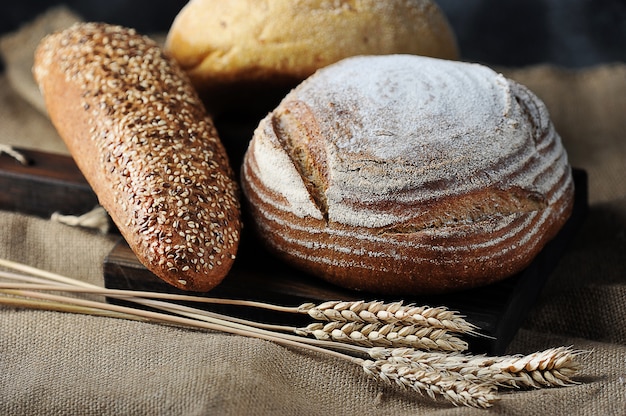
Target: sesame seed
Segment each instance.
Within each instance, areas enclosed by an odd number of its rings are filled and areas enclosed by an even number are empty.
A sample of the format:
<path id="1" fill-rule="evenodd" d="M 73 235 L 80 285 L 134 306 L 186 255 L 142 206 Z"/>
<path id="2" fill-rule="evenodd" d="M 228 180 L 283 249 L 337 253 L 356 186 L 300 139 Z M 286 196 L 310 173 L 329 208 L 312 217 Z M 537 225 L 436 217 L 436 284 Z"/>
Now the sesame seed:
<path id="1" fill-rule="evenodd" d="M 222 146 L 197 94 L 180 69 L 164 55 L 156 43 L 130 29 L 98 23 L 82 23 L 50 37 L 46 42 L 57 42 L 55 47 L 44 48 L 44 63 L 57 66 L 69 81 L 83 88 L 80 109 L 90 115 L 89 137 L 101 151 L 98 161 L 108 182 L 104 185 L 113 192 L 113 205 L 105 208 L 111 212 L 122 212 L 117 220 L 132 230 L 127 234 L 137 239 L 135 245 L 144 245 L 155 263 L 171 272 L 197 270 L 205 273 L 214 268 L 212 253 L 225 252 L 232 260 L 238 243 L 239 215 L 238 189 Z M 210 223 L 208 219 L 226 219 L 235 215 L 235 225 Z M 215 238 L 206 238 L 209 229 L 219 230 Z M 179 278 L 179 284 L 187 285 L 187 281 Z M 185 253 L 195 253 L 189 259 Z"/>

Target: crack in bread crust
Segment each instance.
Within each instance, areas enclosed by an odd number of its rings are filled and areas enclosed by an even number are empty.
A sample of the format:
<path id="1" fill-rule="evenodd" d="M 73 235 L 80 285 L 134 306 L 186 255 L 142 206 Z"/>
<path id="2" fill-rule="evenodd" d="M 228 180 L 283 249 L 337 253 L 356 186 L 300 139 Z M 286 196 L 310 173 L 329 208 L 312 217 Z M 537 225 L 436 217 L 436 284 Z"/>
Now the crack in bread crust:
<path id="1" fill-rule="evenodd" d="M 296 169 L 300 175 L 310 195 L 325 219 L 328 220 L 328 202 L 326 196 L 326 191 L 328 187 L 328 173 L 325 149 L 321 145 L 319 127 L 315 120 L 314 116 L 306 104 L 300 101 L 292 101 L 285 104 L 282 110 L 271 115 L 272 127 L 276 137 L 286 153 L 291 159 Z"/>
<path id="2" fill-rule="evenodd" d="M 510 276 L 526 267 L 550 239 L 554 237 L 570 215 L 573 207 L 574 185 L 566 152 L 543 103 L 526 88 L 482 66 L 414 56 L 399 55 L 380 57 L 355 57 L 321 70 L 291 92 L 273 112 L 260 123 L 244 160 L 243 188 L 262 239 L 276 254 L 290 263 L 339 286 L 385 294 L 411 294 L 442 293 L 484 285 Z"/>
<path id="3" fill-rule="evenodd" d="M 483 221 L 492 221 L 496 218 L 500 218 L 543 210 L 548 206 L 546 198 L 539 193 L 522 189 L 522 188 L 513 187 L 508 189 L 488 189 L 433 202 L 424 204 L 419 215 L 409 221 L 381 229 L 380 234 L 406 234 L 419 232 L 426 229 L 434 229 L 446 227 L 468 226 Z"/>

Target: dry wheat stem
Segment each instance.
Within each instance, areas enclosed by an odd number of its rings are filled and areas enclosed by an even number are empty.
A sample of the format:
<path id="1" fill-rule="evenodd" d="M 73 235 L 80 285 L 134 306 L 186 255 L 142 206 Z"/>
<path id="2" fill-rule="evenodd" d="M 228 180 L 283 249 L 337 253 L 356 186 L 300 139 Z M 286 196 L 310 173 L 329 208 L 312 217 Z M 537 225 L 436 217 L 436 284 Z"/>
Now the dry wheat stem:
<path id="1" fill-rule="evenodd" d="M 123 290 L 119 290 L 118 294 L 139 297 L 205 303 L 224 304 L 238 306 L 245 306 L 269 309 L 281 312 L 285 312 L 298 313 L 298 307 L 286 307 L 259 302 L 216 298 L 187 295 L 152 292 L 145 291 Z M 59 283 L 77 287 L 88 288 L 97 291 L 104 289 L 100 287 L 89 283 L 50 272 L 20 263 L 0 258 L 0 267 L 4 267 Z M 4 276 L 9 278 L 21 276 L 0 271 L 0 276 Z"/>
<path id="2" fill-rule="evenodd" d="M 379 302 L 328 302 L 321 305 L 305 304 L 297 308 L 277 307 L 255 302 L 235 301 L 242 306 L 256 306 L 291 312 L 306 313 L 312 316 L 322 313 L 327 324 L 315 323 L 305 328 L 296 328 L 261 324 L 172 303 L 139 297 L 143 294 L 163 299 L 196 300 L 196 296 L 160 294 L 144 292 L 107 289 L 16 263 L 0 260 L 0 265 L 36 275 L 43 279 L 0 271 L 0 275 L 11 279 L 32 282 L 27 285 L 0 283 L 5 294 L 46 300 L 47 304 L 24 299 L 0 297 L 0 302 L 63 311 L 136 319 L 219 331 L 268 340 L 285 346 L 300 347 L 350 361 L 361 366 L 366 373 L 382 380 L 424 393 L 432 397 L 441 396 L 455 404 L 477 407 L 489 407 L 497 398 L 494 392 L 498 387 L 538 387 L 573 385 L 571 378 L 579 369 L 576 352 L 565 348 L 548 350 L 525 356 L 496 357 L 461 355 L 457 350 L 466 349 L 466 344 L 453 349 L 438 345 L 437 352 L 422 351 L 415 348 L 397 348 L 403 341 L 406 346 L 410 337 L 440 340 L 440 344 L 454 338 L 448 331 L 475 333 L 475 327 L 458 320 L 456 314 L 444 308 L 417 307 L 400 303 L 386 304 Z M 97 293 L 130 301 L 176 314 L 172 315 L 98 302 L 17 289 L 56 290 L 87 293 Z M 386 339 L 394 348 L 371 347 L 369 343 L 358 340 L 364 337 L 370 339 Z M 300 335 L 312 335 L 319 339 L 304 338 L 278 332 L 291 329 Z M 216 299 L 222 303 L 234 304 L 225 299 Z M 334 341 L 347 341 L 353 344 L 340 344 Z M 408 324 L 412 320 L 421 324 Z M 370 359 L 361 359 L 369 355 Z"/>
<path id="3" fill-rule="evenodd" d="M 19 297 L 12 297 L 0 296 L 0 304 L 17 308 L 24 308 L 59 312 L 72 313 L 97 316 L 131 320 L 136 320 L 146 322 L 150 321 L 130 314 L 125 314 L 117 312 L 107 311 L 95 308 L 82 307 L 59 302 L 47 301 L 40 301 L 32 299 L 27 299 Z"/>
<path id="4" fill-rule="evenodd" d="M 346 302 L 340 301 L 330 301 L 319 305 L 309 304 L 304 304 L 300 306 L 301 313 L 306 313 L 314 319 L 324 321 L 355 322 L 412 325 L 442 329 L 452 332 L 468 334 L 479 335 L 476 326 L 468 322 L 459 314 L 444 307 L 417 306 L 412 304 L 405 305 L 401 302 L 386 303 L 379 301 L 373 301 L 369 302 L 361 301 Z"/>
<path id="5" fill-rule="evenodd" d="M 89 288 L 97 288 L 97 286 L 90 284 L 86 282 L 74 279 L 54 273 L 16 262 L 4 259 L 0 259 L 0 267 L 4 267 L 24 273 L 67 285 Z"/>
<path id="6" fill-rule="evenodd" d="M 351 302 L 329 301 L 318 305 L 306 303 L 296 307 L 287 307 L 258 302 L 173 294 L 169 294 L 141 291 L 128 291 L 118 290 L 115 297 L 127 296 L 135 298 L 150 298 L 252 307 L 284 312 L 306 314 L 318 320 L 342 322 L 355 322 L 386 325 L 390 324 L 439 329 L 457 333 L 477 335 L 476 327 L 466 321 L 457 313 L 442 307 L 435 308 L 426 306 L 404 305 L 400 302 L 390 303 L 357 301 Z M 360 337 L 363 341 L 357 345 L 376 346 L 412 346 L 429 349 L 462 350 L 467 349 L 467 343 L 453 336 L 449 340 L 439 334 L 436 339 L 423 336 L 416 340 L 411 333 L 409 344 L 405 338 L 396 338 L 395 343 L 387 344 L 388 337 L 380 337 L 378 343 L 369 344 L 365 339 L 355 332 L 351 342 Z M 59 283 L 93 290 L 89 292 L 114 296 L 111 292 L 105 293 L 101 287 L 22 264 L 4 259 L 0 259 L 0 265 L 32 275 L 41 277 Z M 298 333 L 295 328 L 264 327 L 270 330 L 280 330 Z M 350 341 L 342 336 L 343 341 Z"/>
<path id="7" fill-rule="evenodd" d="M 228 320 L 234 323 L 249 325 L 268 330 L 298 333 L 296 327 L 281 326 L 248 321 L 218 314 L 173 303 L 167 303 L 145 299 L 144 296 L 149 298 L 200 302 L 257 307 L 286 312 L 297 312 L 297 308 L 290 308 L 277 306 L 256 302 L 203 297 L 152 292 L 112 289 L 104 288 L 14 262 L 0 259 L 0 266 L 10 267 L 23 272 L 28 272 L 42 278 L 0 271 L 0 277 L 33 283 L 28 288 L 34 290 L 63 291 L 68 292 L 98 294 L 122 300 L 134 302 L 145 306 L 149 306 L 168 311 L 183 314 L 187 313 L 193 315 L 195 319 L 211 320 L 213 318 Z M 25 286 L 21 284 L 12 285 L 0 282 L 0 287 L 7 289 L 20 289 Z M 52 280 L 54 284 L 50 285 L 46 279 Z"/>
<path id="8" fill-rule="evenodd" d="M 480 383 L 492 382 L 505 387 L 539 387 L 564 386 L 573 384 L 571 377 L 578 371 L 579 367 L 575 359 L 577 354 L 566 348 L 559 348 L 524 356 L 493 357 L 464 355 L 438 352 L 427 352 L 409 348 L 384 348 L 354 349 L 323 342 L 317 346 L 341 350 L 353 354 L 367 354 L 372 358 L 404 366 L 425 369 L 431 372 L 442 371 L 457 375 L 459 380 Z M 128 297 L 126 299 L 191 318 L 246 331 L 257 330 L 244 325 L 252 322 L 241 320 L 232 321 L 220 319 L 221 315 L 169 303 Z M 261 333 L 270 337 L 277 337 L 288 340 L 313 344 L 313 340 L 305 340 L 286 335 L 262 331 Z M 69 288 L 50 285 L 25 285 L 32 289 L 47 290 L 65 290 Z M 0 283 L 0 287 L 9 288 L 24 288 L 24 285 Z M 115 290 L 103 289 L 101 293 L 108 294 Z M 4 293 L 31 293 L 26 291 L 13 292 L 9 290 Z M 326 327 L 335 326 L 339 323 L 327 323 Z M 79 287 L 72 291 L 82 291 Z"/>
<path id="9" fill-rule="evenodd" d="M 126 291 L 129 296 L 219 304 L 260 308 L 283 312 L 307 314 L 317 320 L 347 322 L 351 321 L 372 323 L 416 325 L 444 329 L 454 332 L 477 335 L 476 328 L 473 324 L 467 322 L 457 313 L 442 307 L 435 308 L 426 306 L 404 305 L 400 302 L 386 304 L 378 301 L 369 302 L 361 301 L 348 302 L 334 301 L 325 302 L 319 305 L 311 303 L 306 303 L 296 307 L 287 307 L 260 302 L 214 298 L 206 297 L 138 291 Z M 0 265 L 9 268 L 57 282 L 100 291 L 100 287 L 81 281 L 8 260 L 0 259 Z M 120 291 L 120 295 L 125 294 Z"/>
<path id="10" fill-rule="evenodd" d="M 362 359 L 309 343 L 301 343 L 301 338 L 285 336 L 285 334 L 278 334 L 253 328 L 235 327 L 215 322 L 209 322 L 168 314 L 101 302 L 56 295 L 25 290 L 2 290 L 1 292 L 9 295 L 26 297 L 67 304 L 86 308 L 103 310 L 120 314 L 128 314 L 154 322 L 168 323 L 190 328 L 203 329 L 224 332 L 236 335 L 251 337 L 271 341 L 285 346 L 298 347 L 340 358 L 360 365 Z"/>
<path id="11" fill-rule="evenodd" d="M 244 331 L 254 332 L 287 340 L 345 352 L 354 355 L 367 356 L 367 350 L 361 347 L 314 339 L 308 339 L 275 331 L 295 332 L 296 328 L 277 325 L 267 325 L 223 315 L 172 303 L 126 296 L 117 297 L 114 290 L 106 289 L 96 290 L 76 288 L 70 288 L 63 286 L 28 284 L 9 284 L 0 282 L 0 293 L 10 294 L 14 295 L 18 293 L 22 296 L 42 298 L 43 294 L 39 294 L 32 290 L 63 291 L 97 293 L 105 294 L 110 297 L 121 299 L 191 319 Z M 55 301 L 66 300 L 70 301 L 75 298 L 56 296 Z"/>
<path id="12" fill-rule="evenodd" d="M 150 297 L 154 297 L 160 299 L 171 299 L 166 293 L 143 292 L 128 290 L 122 290 L 97 287 L 76 287 L 63 284 L 46 284 L 47 281 L 29 276 L 11 273 L 7 273 L 0 271 L 0 277 L 3 277 L 32 283 L 26 284 L 21 283 L 13 284 L 0 282 L 0 288 L 5 289 L 23 289 L 47 291 L 61 291 L 70 293 L 93 294 L 104 295 L 108 297 L 134 302 L 147 306 L 168 308 L 166 309 L 171 312 L 178 308 L 191 313 L 202 314 L 209 316 L 224 317 L 224 316 L 207 311 L 188 307 L 174 303 L 166 303 L 143 298 L 140 294 L 145 293 Z M 258 327 L 266 329 L 287 331 L 288 332 L 295 332 L 297 328 L 277 325 L 264 324 L 254 322 Z M 235 322 L 248 323 L 251 321 L 240 320 L 233 317 L 227 317 Z"/>
<path id="13" fill-rule="evenodd" d="M 119 298 L 128 297 L 159 299 L 200 303 L 229 305 L 234 306 L 242 306 L 269 309 L 280 312 L 286 312 L 297 313 L 297 307 L 287 307 L 252 301 L 226 299 L 177 294 L 133 290 L 111 289 L 94 285 L 78 280 L 37 269 L 32 268 L 18 263 L 10 262 L 6 260 L 0 259 L 0 266 L 10 267 L 31 275 L 13 273 L 0 270 L 0 277 L 14 280 L 45 284 L 53 281 L 56 286 L 47 290 L 57 290 L 62 286 L 64 291 L 71 292 L 97 294 L 112 296 L 114 295 Z"/>
<path id="14" fill-rule="evenodd" d="M 207 316 L 209 320 L 214 317 L 274 331 L 281 331 L 304 335 L 310 334 L 321 340 L 329 340 L 368 347 L 374 346 L 423 348 L 431 350 L 462 351 L 467 349 L 467 343 L 459 338 L 448 334 L 449 328 L 454 328 L 455 332 L 471 332 L 473 327 L 456 314 L 443 308 L 417 307 L 399 302 L 388 304 L 380 302 L 326 302 L 318 306 L 311 304 L 305 304 L 295 308 L 281 307 L 258 302 L 240 301 L 184 295 L 179 295 L 139 291 L 107 289 L 18 263 L 0 259 L 0 266 L 8 267 L 53 281 L 67 287 L 66 291 L 101 294 L 120 299 L 128 300 L 147 306 L 154 306 L 155 303 L 144 298 L 165 299 L 259 307 L 285 312 L 307 313 L 312 316 L 322 312 L 328 321 L 342 323 L 340 330 L 338 326 L 327 334 L 317 328 L 311 331 L 290 327 L 239 320 L 233 317 L 219 316 L 203 310 L 187 308 L 176 304 L 157 304 L 165 307 L 171 312 L 175 308 L 186 313 Z M 352 325 L 346 324 L 353 314 L 359 320 Z M 16 279 L 17 276 L 0 272 L 0 276 Z M 30 281 L 39 282 L 31 277 Z M 412 325 L 408 322 L 420 322 Z M 339 314 L 339 318 L 332 315 Z"/>
<path id="15" fill-rule="evenodd" d="M 449 334 L 446 330 L 417 326 L 407 326 L 376 323 L 372 324 L 351 322 L 347 323 L 339 322 L 332 322 L 325 324 L 315 323 L 303 328 L 297 328 L 289 326 L 266 324 L 236 318 L 178 304 L 148 299 L 137 296 L 141 292 L 93 287 L 77 287 L 69 286 L 65 283 L 54 285 L 37 284 L 42 280 L 26 276 L 20 279 L 21 275 L 11 274 L 0 272 L 0 276 L 19 280 L 26 280 L 34 283 L 27 286 L 30 290 L 59 291 L 99 294 L 114 298 L 128 301 L 182 315 L 211 322 L 216 319 L 252 326 L 267 330 L 294 333 L 301 336 L 313 335 L 317 340 L 332 341 L 368 347 L 376 346 L 395 347 L 410 347 L 430 350 L 453 351 L 465 351 L 468 347 L 467 343 L 459 338 Z M 0 288 L 9 289 L 23 289 L 25 284 L 12 284 L 0 282 Z"/>
<path id="16" fill-rule="evenodd" d="M 81 293 L 95 293 L 149 307 L 189 318 L 240 329 L 274 331 L 274 335 L 315 345 L 364 356 L 368 355 L 366 349 L 351 345 L 344 345 L 325 340 L 302 339 L 296 327 L 266 324 L 232 317 L 173 303 L 131 296 L 132 291 L 119 291 L 114 289 L 98 288 L 82 288 L 70 287 L 64 284 L 59 285 L 37 284 L 40 280 L 36 278 L 26 277 L 26 280 L 37 282 L 29 284 L 14 284 L 0 282 L 0 293 L 9 293 L 16 290 L 24 290 L 76 292 Z M 298 336 L 280 333 L 282 332 L 294 333 Z M 20 275 L 14 275 L 16 278 Z"/>
<path id="17" fill-rule="evenodd" d="M 390 324 L 357 322 L 341 322 L 333 321 L 328 323 L 314 323 L 303 328 L 299 328 L 297 333 L 304 335 L 311 335 L 318 339 L 325 340 L 330 340 L 369 347 L 386 347 L 390 348 L 409 347 L 417 349 L 448 351 L 464 351 L 468 349 L 468 343 L 442 329 L 412 325 L 410 326 Z"/>
<path id="18" fill-rule="evenodd" d="M 408 367 L 404 368 L 399 365 L 392 366 L 388 364 L 365 360 L 321 347 L 303 343 L 299 340 L 293 340 L 262 331 L 251 330 L 175 316 L 116 305 L 112 305 L 96 301 L 85 300 L 23 290 L 3 291 L 11 295 L 31 297 L 58 302 L 63 302 L 92 310 L 100 309 L 120 314 L 132 314 L 152 321 L 180 325 L 186 327 L 197 328 L 220 331 L 242 336 L 252 337 L 274 342 L 289 347 L 297 347 L 339 358 L 361 366 L 367 374 L 387 382 L 393 380 L 402 387 L 409 387 L 432 398 L 439 396 L 443 397 L 456 405 L 487 407 L 486 403 L 492 404 L 497 398 L 491 395 L 484 397 L 480 397 L 486 390 L 481 387 L 473 387 L 468 383 L 459 382 L 455 383 L 440 374 L 426 371 L 417 371 Z"/>
<path id="19" fill-rule="evenodd" d="M 312 304 L 307 304 L 296 307 L 283 306 L 254 301 L 228 299 L 177 294 L 129 290 L 119 290 L 118 294 L 136 297 L 140 297 L 202 303 L 208 303 L 259 308 L 288 313 L 307 313 L 302 311 L 303 306 L 316 305 Z M 50 272 L 20 263 L 5 259 L 0 258 L 0 267 L 4 267 L 24 273 L 32 276 L 36 276 L 59 283 L 85 288 L 90 288 L 94 290 L 102 290 L 103 288 L 89 283 Z M 4 275 L 10 279 L 12 274 L 0 271 L 0 278 Z M 14 280 L 18 275 L 13 274 Z"/>
<path id="20" fill-rule="evenodd" d="M 243 336 L 253 337 L 270 341 L 289 347 L 298 347 L 340 358 L 361 366 L 366 373 L 377 378 L 388 382 L 393 379 L 401 387 L 409 387 L 416 391 L 427 394 L 431 397 L 441 396 L 457 405 L 486 407 L 486 403 L 493 403 L 495 396 L 480 397 L 487 390 L 479 386 L 474 387 L 468 382 L 461 380 L 454 384 L 452 379 L 446 377 L 439 372 L 421 369 L 417 370 L 410 366 L 385 362 L 366 360 L 325 348 L 302 342 L 300 338 L 292 339 L 281 334 L 258 330 L 251 328 L 237 327 L 166 314 L 93 301 L 24 290 L 3 290 L 9 295 L 30 297 L 57 302 L 63 302 L 83 308 L 98 309 L 124 314 L 132 314 L 156 322 L 175 324 L 186 327 L 220 331 Z"/>

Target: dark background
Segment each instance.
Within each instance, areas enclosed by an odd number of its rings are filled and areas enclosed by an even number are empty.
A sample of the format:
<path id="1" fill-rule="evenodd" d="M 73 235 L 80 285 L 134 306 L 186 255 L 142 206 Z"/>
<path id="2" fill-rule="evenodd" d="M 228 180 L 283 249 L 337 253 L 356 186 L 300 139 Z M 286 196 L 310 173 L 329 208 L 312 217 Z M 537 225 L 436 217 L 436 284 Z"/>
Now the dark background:
<path id="1" fill-rule="evenodd" d="M 463 59 L 498 66 L 523 66 L 540 63 L 550 63 L 565 67 L 576 68 L 607 62 L 626 62 L 626 0 L 437 0 L 448 17 L 457 36 Z M 74 1 L 15 0 L 5 1 L 0 6 L 0 34 L 14 30 L 52 5 L 64 3 L 88 20 L 95 20 L 135 27 L 142 32 L 167 31 L 178 11 L 186 4 L 187 0 L 138 0 Z"/>

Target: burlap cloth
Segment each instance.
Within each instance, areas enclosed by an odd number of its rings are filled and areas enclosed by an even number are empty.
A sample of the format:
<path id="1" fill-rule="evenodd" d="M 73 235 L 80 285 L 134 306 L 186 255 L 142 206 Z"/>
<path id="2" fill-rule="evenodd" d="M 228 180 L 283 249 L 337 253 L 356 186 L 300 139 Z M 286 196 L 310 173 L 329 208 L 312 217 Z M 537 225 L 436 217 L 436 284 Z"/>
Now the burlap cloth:
<path id="1" fill-rule="evenodd" d="M 243 337 L 187 330 L 148 323 L 0 307 L 0 415 L 127 415 L 270 414 L 308 415 L 377 414 L 483 414 L 487 411 L 453 407 L 383 385 L 364 376 L 360 368 L 338 360 Z M 490 412 L 494 414 L 553 415 L 626 415 L 626 212 L 626 65 L 614 64 L 572 71 L 543 66 L 503 71 L 529 87 L 545 101 L 566 146 L 572 165 L 587 170 L 589 177 L 590 212 L 526 322 L 509 347 L 509 353 L 528 353 L 562 344 L 593 352 L 585 359 L 579 386 L 507 393 Z M 0 256 L 102 285 L 102 261 L 115 242 L 114 238 L 6 211 L 0 213 Z M 0 142 L 61 152 L 66 150 L 48 121 L 16 85 L 6 74 L 0 74 Z M 3 47 L 5 54 L 11 50 L 11 42 Z M 18 49 L 28 49 L 23 38 Z"/>

